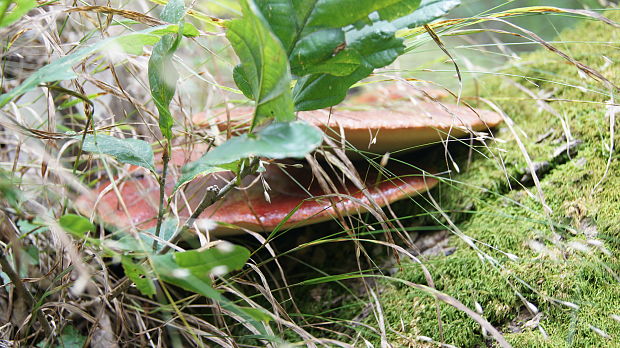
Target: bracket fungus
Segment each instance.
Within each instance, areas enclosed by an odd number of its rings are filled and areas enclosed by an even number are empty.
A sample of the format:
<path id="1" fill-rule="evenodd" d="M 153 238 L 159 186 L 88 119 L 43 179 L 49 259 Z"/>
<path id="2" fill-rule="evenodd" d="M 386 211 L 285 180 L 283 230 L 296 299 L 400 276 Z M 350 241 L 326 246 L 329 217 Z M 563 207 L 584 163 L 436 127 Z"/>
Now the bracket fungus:
<path id="1" fill-rule="evenodd" d="M 369 197 L 380 206 L 421 193 L 435 186 L 438 180 L 408 165 L 390 166 L 390 177 L 379 175 L 378 171 L 366 168 L 364 182 L 366 186 L 361 189 L 351 181 L 333 183 L 337 191 L 326 194 L 306 163 L 303 167 L 273 163 L 265 166 L 264 173 L 246 176 L 239 187 L 205 210 L 200 216 L 196 224 L 198 228 L 218 236 L 240 232 L 244 229 L 260 232 L 270 232 L 277 226 L 284 228 L 305 226 L 339 217 L 368 211 L 370 206 Z M 118 184 L 123 203 L 113 191 L 104 192 L 107 184 L 101 185 L 97 192 L 102 195 L 97 207 L 99 216 L 105 224 L 121 228 L 127 228 L 133 225 L 141 230 L 155 227 L 158 208 L 159 186 L 157 180 L 148 177 L 139 179 L 133 178 Z M 182 219 L 187 219 L 199 204 L 209 187 L 222 187 L 235 176 L 230 172 L 222 172 L 204 176 L 188 183 L 183 191 L 183 197 L 177 200 L 177 213 Z M 84 196 L 78 201 L 78 205 L 84 212 L 93 204 Z M 258 181 L 264 181 L 271 188 L 265 192 L 265 185 Z M 172 193 L 173 185 L 168 185 L 167 192 Z"/>
<path id="2" fill-rule="evenodd" d="M 276 228 L 298 227 L 368 211 L 426 191 L 435 186 L 438 181 L 432 174 L 434 170 L 423 164 L 406 164 L 391 160 L 386 167 L 369 165 L 369 161 L 346 167 L 351 173 L 344 173 L 341 165 L 337 174 L 325 176 L 325 171 L 314 168 L 307 162 L 268 163 L 263 172 L 245 177 L 239 187 L 205 210 L 200 216 L 195 226 L 215 236 L 240 232 L 244 229 L 259 232 L 269 232 Z M 300 112 L 298 117 L 322 129 L 338 146 L 356 149 L 380 154 L 411 150 L 447 139 L 487 131 L 501 123 L 501 116 L 493 112 L 466 107 L 422 100 L 418 97 L 407 100 L 406 93 L 395 94 L 389 91 L 381 100 L 390 100 L 389 107 L 377 106 L 377 100 L 371 98 L 365 108 L 356 104 L 356 98 L 340 107 L 327 110 Z M 78 199 L 77 206 L 84 214 L 91 214 L 94 206 L 100 219 L 106 224 L 123 229 L 133 226 L 143 230 L 155 226 L 158 208 L 159 186 L 154 178 L 128 178 L 118 184 L 118 193 L 103 184 L 96 191 L 97 201 L 84 195 Z M 220 172 L 197 178 L 185 186 L 182 192 L 174 196 L 173 212 L 183 219 L 187 219 L 198 205 L 210 187 L 214 185 L 221 188 L 235 176 L 229 172 Z M 205 114 L 198 114 L 192 119 L 197 126 L 217 126 L 220 131 L 233 129 L 232 133 L 243 132 L 252 112 L 251 108 L 238 108 L 228 111 L 220 110 L 209 117 Z M 198 145 L 189 152 L 185 150 L 172 151 L 172 163 L 178 165 L 197 159 L 206 149 L 206 145 Z M 168 179 L 167 193 L 172 193 L 174 184 Z M 338 157 L 330 153 L 322 152 L 325 158 Z"/>

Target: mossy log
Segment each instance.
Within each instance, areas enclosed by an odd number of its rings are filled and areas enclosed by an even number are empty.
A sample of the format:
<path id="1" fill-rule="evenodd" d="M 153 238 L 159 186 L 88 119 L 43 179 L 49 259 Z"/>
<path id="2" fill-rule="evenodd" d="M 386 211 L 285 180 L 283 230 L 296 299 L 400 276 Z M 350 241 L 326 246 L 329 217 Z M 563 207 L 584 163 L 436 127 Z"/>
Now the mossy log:
<path id="1" fill-rule="evenodd" d="M 455 297 L 472 308 L 482 308 L 482 313 L 516 347 L 589 347 L 620 346 L 620 197 L 620 122 L 611 96 L 617 92 L 579 72 L 576 67 L 551 51 L 539 51 L 522 57 L 518 64 L 498 76 L 478 80 L 478 96 L 493 103 L 514 121 L 513 130 L 504 125 L 495 135 L 496 141 L 476 146 L 473 158 L 464 152 L 457 160 L 462 172 L 445 179 L 433 193 L 440 207 L 467 238 L 451 237 L 450 244 L 456 248 L 454 254 L 430 257 L 423 261 L 433 276 L 437 289 Z M 420 346 L 419 335 L 441 341 L 434 298 L 409 287 L 386 283 L 387 289 L 382 295 L 383 312 L 388 322 L 388 335 L 397 345 Z M 584 21 L 578 27 L 561 33 L 559 46 L 577 60 L 597 70 L 614 83 L 620 85 L 620 30 L 602 23 Z M 443 342 L 461 347 L 484 346 L 488 342 L 478 325 L 463 313 L 447 305 L 441 305 L 443 328 Z M 408 263 L 395 277 L 422 284 L 427 283 L 418 264 Z M 527 170 L 533 167 L 538 174 L 539 185 L 535 185 Z M 431 220 L 436 224 L 446 224 L 445 218 L 436 212 Z M 616 21 L 620 20 L 620 13 L 609 12 L 605 15 Z M 546 93 L 543 99 L 533 98 L 541 92 Z M 522 148 L 526 148 L 530 161 L 529 165 Z"/>

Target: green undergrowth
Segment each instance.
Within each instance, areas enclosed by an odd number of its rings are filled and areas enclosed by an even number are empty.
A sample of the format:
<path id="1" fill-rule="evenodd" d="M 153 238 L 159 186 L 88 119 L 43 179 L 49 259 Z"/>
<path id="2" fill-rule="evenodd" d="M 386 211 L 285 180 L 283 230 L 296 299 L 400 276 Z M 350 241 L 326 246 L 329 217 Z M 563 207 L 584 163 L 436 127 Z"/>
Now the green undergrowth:
<path id="1" fill-rule="evenodd" d="M 499 141 L 486 143 L 488 147 L 470 159 L 467 150 L 455 150 L 461 173 L 454 172 L 432 192 L 441 209 L 472 242 L 473 247 L 455 233 L 449 244 L 457 249 L 450 255 L 425 258 L 424 263 L 433 276 L 437 289 L 454 297 L 473 309 L 479 304 L 485 317 L 516 347 L 587 347 L 620 346 L 620 322 L 616 316 L 620 315 L 619 259 L 620 249 L 620 167 L 618 145 L 620 138 L 616 129 L 615 150 L 609 167 L 610 122 L 605 103 L 610 100 L 611 91 L 603 85 L 579 73 L 575 67 L 557 55 L 546 50 L 524 56 L 502 76 L 481 79 L 478 83 L 479 96 L 494 103 L 515 121 L 514 128 L 533 162 L 548 162 L 552 170 L 540 177 L 540 187 L 550 211 L 545 212 L 535 185 L 519 185 L 528 163 L 513 134 L 505 124 L 494 135 Z M 381 298 L 389 338 L 398 345 L 420 346 L 419 336 L 427 336 L 436 341 L 441 341 L 434 299 L 408 286 L 388 282 Z M 620 86 L 620 29 L 587 20 L 576 28 L 562 33 L 559 40 L 566 42 L 557 46 L 576 59 L 597 70 L 614 83 Z M 493 342 L 485 338 L 479 325 L 456 308 L 442 304 L 443 342 L 461 347 L 484 346 Z M 419 266 L 406 262 L 395 277 L 422 284 L 427 284 Z M 561 118 L 565 119 L 573 139 L 581 141 L 572 155 L 553 156 L 567 141 Z M 536 94 L 545 93 L 556 115 L 542 109 L 533 98 L 516 87 L 516 82 Z M 448 225 L 445 218 L 429 205 L 427 209 L 435 212 L 426 220 L 436 225 Z M 620 13 L 608 12 L 607 17 L 620 21 Z M 369 339 L 379 343 L 377 335 L 368 334 Z M 539 312 L 527 310 L 527 301 Z M 476 106 L 488 108 L 481 101 Z"/>

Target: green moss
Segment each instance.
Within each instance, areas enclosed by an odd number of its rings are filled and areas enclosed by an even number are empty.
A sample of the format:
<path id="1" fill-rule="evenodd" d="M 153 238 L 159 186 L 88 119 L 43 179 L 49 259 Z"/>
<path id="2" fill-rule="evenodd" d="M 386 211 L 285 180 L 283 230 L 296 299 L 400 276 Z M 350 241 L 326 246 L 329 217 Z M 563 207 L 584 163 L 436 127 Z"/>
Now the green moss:
<path id="1" fill-rule="evenodd" d="M 442 209 L 452 218 L 462 232 L 473 239 L 480 253 L 456 236 L 450 242 L 457 248 L 454 254 L 425 260 L 438 289 L 453 296 L 472 308 L 478 303 L 482 306 L 485 318 L 502 331 L 515 347 L 609 346 L 620 342 L 620 323 L 611 317 L 620 314 L 620 288 L 618 284 L 620 244 L 620 155 L 617 149 L 606 175 L 610 131 L 605 104 L 610 98 L 609 90 L 594 80 L 580 76 L 576 68 L 555 54 L 545 51 L 528 55 L 506 73 L 523 77 L 483 79 L 480 83 L 480 96 L 494 102 L 515 121 L 515 129 L 533 162 L 550 161 L 555 167 L 540 180 L 545 199 L 552 212 L 547 214 L 538 199 L 536 188 L 511 187 L 507 178 L 519 178 L 527 164 L 512 133 L 505 125 L 496 135 L 502 142 L 489 143 L 483 154 L 476 156 L 465 171 L 444 182 L 434 193 Z M 390 336 L 396 343 L 418 345 L 413 338 L 421 334 L 440 340 L 434 299 L 406 286 L 390 284 L 381 297 L 385 315 L 390 327 L 400 334 Z M 562 33 L 560 39 L 567 42 L 599 41 L 604 43 L 561 44 L 561 48 L 583 63 L 596 69 L 613 82 L 620 85 L 620 32 L 613 27 L 589 21 L 578 28 Z M 457 346 L 470 347 L 486 343 L 480 327 L 463 313 L 447 305 L 441 305 L 444 341 Z M 554 91 L 552 98 L 559 101 L 549 103 L 566 122 L 573 137 L 582 141 L 577 154 L 562 164 L 553 159 L 553 153 L 564 143 L 562 119 L 542 110 L 532 98 L 514 86 L 516 82 L 533 91 Z M 521 297 L 535 305 L 541 313 L 540 324 L 548 338 L 538 328 L 519 324 L 519 314 L 526 311 Z M 395 277 L 423 284 L 427 283 L 418 265 L 408 264 Z M 604 249 L 587 242 L 602 241 Z M 551 129 L 551 135 L 541 141 L 536 141 Z M 517 322 L 518 331 L 508 327 L 512 321 Z M 603 337 L 593 327 L 604 331 L 611 339 Z M 462 168 L 467 166 L 465 154 L 460 162 Z M 611 18 L 620 19 L 620 14 L 608 13 Z M 620 137 L 616 131 L 616 150 L 620 142 Z M 604 56 L 614 63 L 608 65 Z"/>

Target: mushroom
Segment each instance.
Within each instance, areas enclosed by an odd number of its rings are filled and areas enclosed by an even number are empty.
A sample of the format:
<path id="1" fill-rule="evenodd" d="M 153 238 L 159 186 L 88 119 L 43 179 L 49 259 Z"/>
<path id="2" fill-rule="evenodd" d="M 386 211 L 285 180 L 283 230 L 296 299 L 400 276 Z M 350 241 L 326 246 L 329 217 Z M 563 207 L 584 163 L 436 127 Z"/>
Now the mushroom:
<path id="1" fill-rule="evenodd" d="M 366 195 L 348 180 L 335 185 L 337 193 L 326 195 L 307 164 L 300 168 L 270 162 L 265 172 L 245 177 L 241 187 L 206 209 L 200 216 L 199 221 L 214 221 L 220 224 L 198 224 L 199 228 L 208 230 L 213 235 L 229 234 L 244 229 L 260 232 L 270 231 L 279 226 L 284 228 L 304 226 L 331 219 L 338 215 L 345 216 L 368 211 L 369 197 L 382 207 L 398 200 L 425 192 L 437 184 L 437 179 L 422 173 L 433 173 L 431 168 L 420 166 L 423 170 L 412 170 L 413 166 L 390 164 L 387 169 L 392 175 L 386 176 L 365 165 L 358 164 L 358 172 L 365 173 L 364 184 L 368 191 Z M 453 137 L 459 137 L 478 131 L 486 131 L 502 122 L 501 116 L 492 112 L 453 105 L 416 101 L 388 108 L 374 108 L 370 110 L 354 110 L 360 106 L 348 104 L 331 110 L 300 112 L 298 117 L 320 128 L 338 142 L 345 140 L 350 145 L 360 150 L 382 153 L 409 150 Z M 97 207 L 98 216 L 106 223 L 123 229 L 133 225 L 142 229 L 153 227 L 156 223 L 159 188 L 157 181 L 151 178 L 126 180 L 119 187 L 124 206 L 118 200 L 118 196 L 112 191 L 101 194 Z M 216 185 L 221 188 L 234 174 L 225 172 L 207 175 L 186 185 L 183 199 L 177 199 L 178 215 L 185 219 L 197 207 L 209 186 Z M 199 127 L 213 122 L 222 130 L 232 126 L 237 133 L 242 132 L 251 118 L 251 108 L 237 108 L 228 113 L 221 111 L 209 119 L 205 113 L 196 115 L 193 120 Z M 190 151 L 173 151 L 172 162 L 178 164 L 195 159 L 207 149 L 202 145 Z M 95 202 L 83 196 L 78 201 L 78 208 L 89 215 Z M 98 194 L 108 185 L 101 185 Z M 171 182 L 168 192 L 173 191 Z"/>
<path id="2" fill-rule="evenodd" d="M 338 142 L 345 140 L 350 146 L 359 150 L 380 153 L 412 150 L 439 142 L 446 139 L 462 137 L 475 132 L 487 131 L 503 122 L 501 116 L 494 112 L 485 110 L 479 110 L 467 107 L 433 102 L 419 102 L 415 104 L 410 103 L 392 108 L 373 108 L 369 110 L 354 110 L 350 108 L 335 108 L 331 110 L 319 110 L 300 112 L 298 117 L 320 128 L 327 134 Z M 233 110 L 228 115 L 224 110 L 216 111 L 216 116 L 210 118 L 203 112 L 192 117 L 195 124 L 204 126 L 214 121 L 222 131 L 231 126 L 239 132 L 244 130 L 251 119 L 253 110 L 249 108 L 238 108 Z"/>
<path id="3" fill-rule="evenodd" d="M 238 232 L 241 228 L 259 232 L 269 232 L 279 225 L 284 228 L 299 227 L 329 220 L 339 215 L 346 216 L 367 211 L 369 204 L 367 197 L 351 182 L 337 183 L 338 194 L 326 195 L 317 181 L 308 165 L 284 165 L 280 163 L 270 163 L 262 174 L 248 175 L 242 182 L 240 188 L 229 193 L 224 199 L 217 202 L 205 210 L 199 218 L 198 227 L 218 236 Z M 120 203 L 116 194 L 112 191 L 104 193 L 98 203 L 99 218 L 108 225 L 124 228 L 134 225 L 140 229 L 147 229 L 155 226 L 158 208 L 159 186 L 156 180 L 149 177 L 139 179 L 129 179 L 119 185 L 124 207 Z M 436 179 L 408 165 L 401 164 L 389 167 L 390 176 L 380 175 L 378 171 L 371 168 L 357 169 L 365 174 L 365 181 L 370 197 L 381 206 L 424 192 L 438 184 Z M 229 172 L 223 172 L 202 177 L 193 181 L 186 186 L 184 193 L 185 200 L 179 199 L 177 203 L 179 217 L 186 218 L 198 206 L 208 187 L 215 186 L 222 187 L 235 176 Z M 93 207 L 92 201 L 83 196 L 78 201 L 78 207 L 85 212 Z M 270 188 L 267 192 L 258 179 L 264 180 Z M 104 184 L 97 190 L 97 194 L 101 193 L 108 185 Z M 171 192 L 174 185 L 169 185 L 166 191 Z M 221 224 L 205 224 L 206 220 Z"/>

